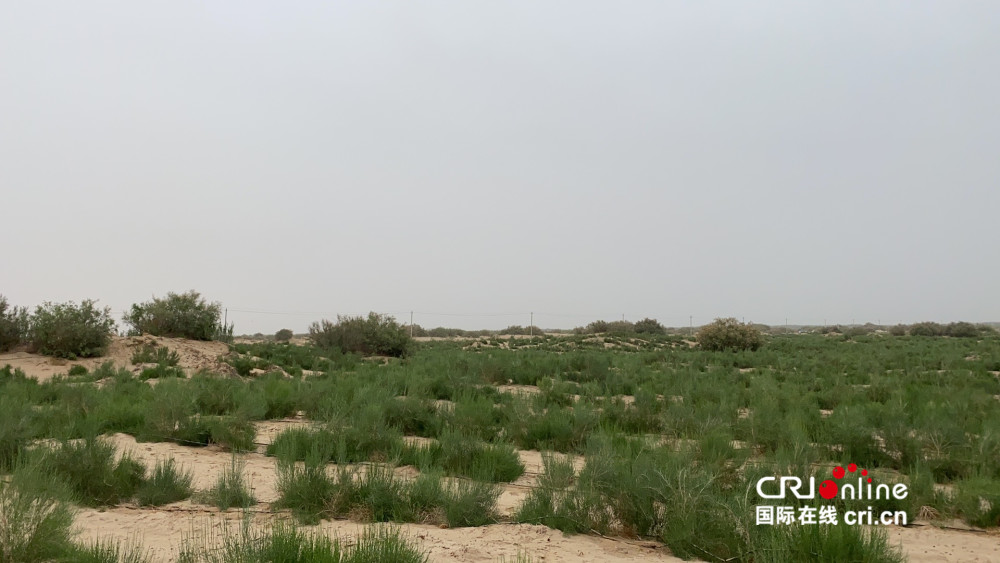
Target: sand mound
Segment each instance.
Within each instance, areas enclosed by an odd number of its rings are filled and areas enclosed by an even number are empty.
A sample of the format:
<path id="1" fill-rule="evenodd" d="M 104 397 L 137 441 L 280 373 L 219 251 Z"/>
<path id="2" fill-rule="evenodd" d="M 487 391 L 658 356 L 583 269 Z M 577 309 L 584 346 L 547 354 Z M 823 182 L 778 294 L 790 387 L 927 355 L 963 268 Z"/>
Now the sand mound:
<path id="1" fill-rule="evenodd" d="M 93 369 L 108 361 L 119 367 L 134 368 L 131 359 L 135 350 L 145 345 L 163 346 L 177 353 L 180 359 L 179 365 L 188 375 L 203 370 L 226 375 L 236 375 L 235 369 L 220 360 L 230 350 L 225 343 L 214 341 L 197 341 L 185 339 L 149 336 L 137 336 L 135 337 L 114 337 L 105 356 L 71 361 L 24 352 L 13 352 L 0 355 L 0 366 L 8 364 L 41 381 L 45 381 L 58 374 L 66 374 L 72 366 L 79 365 Z"/>

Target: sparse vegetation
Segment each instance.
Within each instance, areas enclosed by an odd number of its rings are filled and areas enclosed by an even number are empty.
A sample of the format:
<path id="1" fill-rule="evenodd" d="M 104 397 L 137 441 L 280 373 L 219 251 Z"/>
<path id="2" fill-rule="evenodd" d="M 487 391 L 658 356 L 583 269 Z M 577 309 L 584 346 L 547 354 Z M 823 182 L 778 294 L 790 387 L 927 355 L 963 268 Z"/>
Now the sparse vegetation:
<path id="1" fill-rule="evenodd" d="M 294 335 L 294 333 L 289 329 L 279 329 L 275 334 L 274 338 L 276 342 L 289 342 Z"/>
<path id="2" fill-rule="evenodd" d="M 831 559 L 846 557 L 892 562 L 899 557 L 878 535 L 834 529 L 785 528 L 773 535 L 752 523 L 755 496 L 746 494 L 757 473 L 808 476 L 818 468 L 850 462 L 910 485 L 911 496 L 875 507 L 927 518 L 959 518 L 976 526 L 997 527 L 1000 444 L 997 399 L 1000 393 L 1000 336 L 977 327 L 978 338 L 891 337 L 862 327 L 842 327 L 838 338 L 816 334 L 774 334 L 757 350 L 691 348 L 677 335 L 639 333 L 433 342 L 416 348 L 406 361 L 370 362 L 334 349 L 271 342 L 233 345 L 233 364 L 275 371 L 255 378 L 220 377 L 206 372 L 147 384 L 141 375 L 107 364 L 40 383 L 9 367 L 0 369 L 0 471 L 4 481 L 31 496 L 97 507 L 133 502 L 152 505 L 184 497 L 191 485 L 175 466 L 145 468 L 124 456 L 121 462 L 92 436 L 125 431 L 140 440 L 174 441 L 187 447 L 217 443 L 238 451 L 254 447 L 254 421 L 299 415 L 314 426 L 279 432 L 267 449 L 279 468 L 277 509 L 290 509 L 302 523 L 344 517 L 363 522 L 417 522 L 447 526 L 478 526 L 499 520 L 495 502 L 503 483 L 519 478 L 524 470 L 515 448 L 541 450 L 544 469 L 514 518 L 571 532 L 650 538 L 664 542 L 677 555 L 711 560 L 766 561 L 806 552 Z M 231 508 L 247 506 L 249 491 L 241 470 L 230 467 L 211 491 L 196 495 L 197 500 Z M 100 475 L 99 486 L 81 482 L 81 475 Z M 583 457 L 575 467 L 567 453 Z M 847 340 L 852 328 L 866 329 Z"/>

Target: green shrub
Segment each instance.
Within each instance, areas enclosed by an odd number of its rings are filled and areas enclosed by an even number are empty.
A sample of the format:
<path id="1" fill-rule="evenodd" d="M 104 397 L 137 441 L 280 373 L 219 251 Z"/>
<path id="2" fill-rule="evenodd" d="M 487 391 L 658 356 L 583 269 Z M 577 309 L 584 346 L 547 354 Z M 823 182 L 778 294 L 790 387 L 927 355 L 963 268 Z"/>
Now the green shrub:
<path id="1" fill-rule="evenodd" d="M 973 338 L 979 336 L 980 332 L 976 325 L 966 322 L 955 322 L 948 325 L 945 330 L 946 335 L 953 337 Z"/>
<path id="2" fill-rule="evenodd" d="M 85 546 L 74 547 L 71 554 L 67 559 L 77 563 L 147 563 L 152 560 L 149 551 L 144 549 L 137 543 L 132 542 L 122 543 L 110 540 L 99 540 L 95 543 Z"/>
<path id="3" fill-rule="evenodd" d="M 359 316 L 338 316 L 337 322 L 333 323 L 325 319 L 318 323 L 314 323 L 309 327 L 310 339 L 314 345 L 321 348 L 335 348 L 347 353 L 355 353 L 368 356 L 377 355 L 404 357 L 410 352 L 412 341 L 406 329 L 398 324 L 393 317 L 372 312 L 366 318 Z"/>
<path id="4" fill-rule="evenodd" d="M 288 342 L 295 334 L 289 329 L 281 329 L 276 332 L 274 337 L 275 341 L 280 342 Z"/>
<path id="5" fill-rule="evenodd" d="M 540 328 L 534 325 L 525 327 L 518 325 L 512 325 L 499 331 L 498 335 L 505 335 L 544 336 L 544 331 Z"/>
<path id="6" fill-rule="evenodd" d="M 476 438 L 453 431 L 445 431 L 440 437 L 438 442 L 425 445 L 406 447 L 403 457 L 405 463 L 412 464 L 423 470 L 437 467 L 452 475 L 468 477 L 487 482 L 512 482 L 524 473 L 524 468 L 513 446 L 509 444 L 483 442 Z"/>
<path id="7" fill-rule="evenodd" d="M 300 521 L 310 524 L 317 524 L 327 510 L 327 506 L 336 494 L 337 486 L 326 470 L 326 460 L 320 455 L 310 455 L 301 467 L 294 462 L 294 458 L 279 461 L 277 488 L 279 499 L 274 507 L 291 509 L 293 513 Z"/>
<path id="8" fill-rule="evenodd" d="M 751 535 L 752 555 L 746 558 L 759 563 L 783 563 L 789 561 L 813 561 L 821 563 L 837 563 L 847 561 L 863 561 L 867 563 L 901 563 L 906 560 L 899 549 L 890 545 L 884 528 L 838 525 L 789 525 L 779 526 L 757 527 L 758 534 Z"/>
<path id="9" fill-rule="evenodd" d="M 910 334 L 914 336 L 928 336 L 932 337 L 937 336 L 943 336 L 945 333 L 945 327 L 938 323 L 929 321 L 927 322 L 922 322 L 911 325 L 909 329 Z"/>
<path id="10" fill-rule="evenodd" d="M 47 302 L 36 309 L 30 320 L 30 345 L 33 351 L 46 355 L 69 358 L 102 356 L 106 351 L 114 330 L 115 324 L 111 317 L 110 308 L 98 309 L 93 300 L 84 300 L 80 305 L 70 302 L 58 304 Z"/>
<path id="11" fill-rule="evenodd" d="M 180 360 L 178 353 L 164 346 L 160 346 L 153 344 L 144 344 L 133 352 L 131 359 L 132 364 L 154 363 L 163 366 L 173 367 L 178 365 Z"/>
<path id="12" fill-rule="evenodd" d="M 902 324 L 898 324 L 893 326 L 889 329 L 889 333 L 893 336 L 905 336 L 907 331 L 907 326 Z"/>
<path id="13" fill-rule="evenodd" d="M 965 521 L 972 525 L 984 528 L 994 528 L 1000 525 L 1000 487 L 996 481 L 982 478 L 970 478 L 956 483 L 956 492 L 954 496 L 954 503 L 956 508 Z"/>
<path id="14" fill-rule="evenodd" d="M 45 472 L 52 478 L 62 481 L 72 490 L 76 501 L 87 506 L 111 506 L 131 499 L 144 481 L 145 471 L 143 464 L 126 454 L 116 460 L 116 449 L 113 444 L 102 439 L 89 438 L 78 442 L 65 442 L 55 449 L 41 448 L 30 453 L 36 468 Z"/>
<path id="15" fill-rule="evenodd" d="M 447 523 L 451 527 L 476 527 L 495 523 L 499 520 L 496 511 L 497 501 L 502 491 L 498 485 L 469 480 L 461 480 L 445 489 L 445 496 L 443 502 L 443 507 Z"/>
<path id="16" fill-rule="evenodd" d="M 639 334 L 648 334 L 661 335 L 666 333 L 665 327 L 655 319 L 645 318 L 634 323 L 634 331 Z"/>
<path id="17" fill-rule="evenodd" d="M 164 298 L 154 297 L 152 301 L 132 305 L 131 310 L 124 315 L 123 320 L 130 326 L 133 333 L 201 340 L 224 339 L 232 334 L 232 326 L 222 326 L 221 321 L 222 311 L 219 302 L 207 303 L 198 292 L 192 290 L 182 294 L 170 293 Z"/>
<path id="18" fill-rule="evenodd" d="M 342 560 L 342 563 L 366 563 L 383 562 L 404 563 L 426 563 L 429 559 L 413 542 L 401 535 L 398 530 L 382 526 L 368 528 L 362 535 Z"/>
<path id="19" fill-rule="evenodd" d="M 182 550 L 179 560 L 183 563 L 337 563 L 427 563 L 427 558 L 411 540 L 401 535 L 397 529 L 380 526 L 367 528 L 351 546 L 343 547 L 339 541 L 323 535 L 305 532 L 285 522 L 274 523 L 268 528 L 257 528 L 244 521 L 238 533 L 231 533 L 228 527 L 224 528 L 221 547 L 211 545 L 212 534 L 207 537 L 205 543 L 210 545 L 199 546 L 189 540 Z"/>
<path id="20" fill-rule="evenodd" d="M 21 451 L 35 435 L 34 422 L 37 416 L 33 411 L 30 405 L 17 397 L 4 395 L 4 390 L 0 390 L 0 471 L 12 468 Z M 4 370 L 9 371 L 9 365 Z"/>
<path id="21" fill-rule="evenodd" d="M 179 378 L 185 378 L 185 373 L 181 368 L 168 366 L 163 364 L 157 364 L 156 366 L 143 369 L 139 375 L 139 379 L 144 380 L 152 379 Z"/>
<path id="22" fill-rule="evenodd" d="M 763 344 L 763 334 L 751 324 L 740 323 L 736 318 L 725 318 L 717 319 L 712 323 L 701 328 L 698 332 L 696 338 L 699 346 L 703 349 L 713 351 L 719 351 L 758 350 Z"/>
<path id="23" fill-rule="evenodd" d="M 201 496 L 200 501 L 217 506 L 221 510 L 227 510 L 231 507 L 246 508 L 257 503 L 245 479 L 245 462 L 233 456 L 230 467 L 226 468 L 218 478 L 214 486 Z"/>
<path id="24" fill-rule="evenodd" d="M 634 323 L 625 320 L 615 321 L 607 321 L 600 320 L 589 323 L 582 332 L 593 334 L 609 333 L 610 334 L 627 334 L 636 332 Z"/>
<path id="25" fill-rule="evenodd" d="M 210 431 L 210 442 L 221 446 L 228 451 L 239 452 L 246 452 L 255 450 L 256 427 L 250 422 L 242 418 L 222 417 L 209 423 Z"/>
<path id="26" fill-rule="evenodd" d="M 65 504 L 51 499 L 41 498 L 28 494 L 9 484 L 0 482 L 0 563 L 23 563 L 46 562 L 61 559 L 71 548 L 73 514 Z"/>
<path id="27" fill-rule="evenodd" d="M 141 506 L 158 506 L 182 500 L 191 496 L 193 475 L 188 471 L 182 471 L 177 468 L 173 459 L 158 461 L 150 476 L 139 488 L 136 494 L 137 503 Z"/>
<path id="28" fill-rule="evenodd" d="M 356 471 L 345 469 L 338 470 L 335 495 L 328 504 L 328 509 L 333 516 L 357 516 L 364 520 L 374 522 L 386 522 L 390 521 L 403 522 L 413 521 L 415 514 L 409 500 L 407 484 L 394 476 L 392 468 L 381 465 L 370 465 L 361 478 L 355 478 Z"/>
<path id="29" fill-rule="evenodd" d="M 20 344 L 27 338 L 29 327 L 29 319 L 26 307 L 11 307 L 5 297 L 0 294 L 0 352 L 4 352 L 11 349 Z"/>

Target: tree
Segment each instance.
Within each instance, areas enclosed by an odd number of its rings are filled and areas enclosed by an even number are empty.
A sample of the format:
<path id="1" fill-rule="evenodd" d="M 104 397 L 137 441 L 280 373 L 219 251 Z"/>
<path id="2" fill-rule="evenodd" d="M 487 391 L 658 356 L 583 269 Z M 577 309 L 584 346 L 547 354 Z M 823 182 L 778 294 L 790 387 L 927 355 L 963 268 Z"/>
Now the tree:
<path id="1" fill-rule="evenodd" d="M 115 326 L 108 306 L 103 309 L 97 308 L 94 300 L 84 300 L 80 305 L 70 302 L 58 304 L 47 302 L 37 307 L 30 320 L 30 345 L 32 350 L 45 355 L 69 358 L 101 356 L 105 353 L 110 342 Z"/>
<path id="2" fill-rule="evenodd" d="M 164 298 L 154 297 L 152 301 L 139 304 L 133 304 L 130 311 L 124 315 L 123 320 L 132 327 L 133 332 L 158 336 L 187 338 L 197 340 L 224 339 L 232 334 L 232 325 L 222 326 L 221 322 L 222 312 L 221 304 L 217 302 L 207 303 L 198 292 L 192 290 L 182 294 L 170 293 Z"/>
<path id="3" fill-rule="evenodd" d="M 323 348 L 337 348 L 345 352 L 366 355 L 379 355 L 403 357 L 408 354 L 413 343 L 406 328 L 399 325 L 393 317 L 372 312 L 366 318 L 359 316 L 338 316 L 336 323 L 326 320 L 312 323 L 309 329 L 310 339 L 314 345 Z"/>
<path id="4" fill-rule="evenodd" d="M 289 329 L 281 329 L 276 332 L 274 337 L 275 341 L 280 342 L 289 342 L 294 335 L 294 333 Z"/>
<path id="5" fill-rule="evenodd" d="M 28 335 L 29 319 L 26 307 L 11 307 L 5 297 L 0 294 L 0 353 L 9 350 L 22 343 Z"/>
<path id="6" fill-rule="evenodd" d="M 646 318 L 638 321 L 634 324 L 634 332 L 641 334 L 656 334 L 661 335 L 666 333 L 665 327 L 655 319 Z"/>
<path id="7" fill-rule="evenodd" d="M 763 344 L 763 334 L 751 324 L 742 323 L 734 318 L 717 319 L 712 323 L 703 327 L 698 331 L 696 339 L 700 347 L 707 350 L 716 351 L 730 350 L 734 351 L 743 350 L 758 350 Z"/>

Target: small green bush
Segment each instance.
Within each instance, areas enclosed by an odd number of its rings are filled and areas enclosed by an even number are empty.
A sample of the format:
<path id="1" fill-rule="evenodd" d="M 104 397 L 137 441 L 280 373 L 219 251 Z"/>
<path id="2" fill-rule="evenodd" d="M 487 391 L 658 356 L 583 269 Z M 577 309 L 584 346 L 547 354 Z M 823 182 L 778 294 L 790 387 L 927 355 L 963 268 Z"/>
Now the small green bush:
<path id="1" fill-rule="evenodd" d="M 837 563 L 847 561 L 861 561 L 873 563 L 901 563 L 906 560 L 899 548 L 890 545 L 886 530 L 880 528 L 842 525 L 791 525 L 789 526 L 772 526 L 750 537 L 753 549 L 751 560 L 763 563 L 782 563 L 788 561 L 811 561 L 823 563 Z"/>
<path id="2" fill-rule="evenodd" d="M 544 336 L 544 331 L 540 328 L 533 325 L 525 327 L 518 325 L 511 325 L 499 331 L 498 334 L 503 335 Z"/>
<path id="3" fill-rule="evenodd" d="M 911 325 L 909 331 L 912 336 L 928 336 L 932 337 L 937 336 L 944 336 L 946 328 L 937 322 L 922 322 Z"/>
<path id="4" fill-rule="evenodd" d="M 763 335 L 758 329 L 750 324 L 741 323 L 736 318 L 717 319 L 712 323 L 701 328 L 698 332 L 696 338 L 699 346 L 703 349 L 711 351 L 721 351 L 758 350 L 763 344 Z"/>
<path id="5" fill-rule="evenodd" d="M 141 506 L 158 506 L 182 500 L 191 496 L 193 476 L 189 471 L 182 471 L 177 468 L 173 459 L 157 462 L 150 476 L 139 488 L 136 494 L 137 503 Z"/>
<path id="6" fill-rule="evenodd" d="M 4 352 L 9 350 L 22 343 L 28 337 L 29 319 L 26 307 L 11 307 L 5 297 L 0 294 L 0 352 Z"/>
<path id="7" fill-rule="evenodd" d="M 300 521 L 310 524 L 317 524 L 326 511 L 328 503 L 333 499 L 337 489 L 335 482 L 328 474 L 323 456 L 310 456 L 306 460 L 300 467 L 293 460 L 279 460 L 277 490 L 280 496 L 275 508 L 290 508 Z"/>
<path id="8" fill-rule="evenodd" d="M 976 325 L 966 322 L 954 322 L 956 323 L 951 323 L 947 326 L 945 331 L 948 336 L 954 337 L 973 338 L 979 336 L 980 332 Z"/>
<path id="9" fill-rule="evenodd" d="M 139 304 L 133 304 L 130 311 L 124 315 L 123 320 L 130 326 L 133 333 L 201 340 L 225 339 L 232 334 L 232 326 L 221 325 L 222 310 L 219 302 L 207 303 L 198 292 L 192 290 L 182 294 L 170 293 L 164 298 L 155 298 L 151 301 Z"/>
<path id="10" fill-rule="evenodd" d="M 99 540 L 91 545 L 74 547 L 70 556 L 65 559 L 77 563 L 147 563 L 151 561 L 150 553 L 136 542 L 121 543 L 110 540 Z"/>
<path id="11" fill-rule="evenodd" d="M 94 507 L 115 505 L 131 499 L 144 481 L 146 467 L 126 453 L 116 460 L 116 448 L 112 443 L 98 438 L 89 438 L 78 442 L 64 442 L 56 448 L 41 448 L 30 451 L 28 463 L 36 472 L 45 474 L 46 478 L 63 483 L 71 490 L 75 501 L 81 504 Z"/>
<path id="12" fill-rule="evenodd" d="M 367 563 L 383 562 L 404 563 L 427 563 L 427 557 L 411 540 L 400 534 L 399 530 L 382 526 L 367 528 L 352 546 L 345 547 L 337 540 L 324 535 L 305 532 L 285 522 L 274 523 L 269 529 L 255 528 L 245 521 L 238 533 L 231 533 L 228 528 L 224 529 L 221 549 L 211 545 L 200 546 L 189 540 L 181 552 L 180 559 L 183 563 L 227 563 L 231 562 L 250 563 Z"/>
<path id="13" fill-rule="evenodd" d="M 406 329 L 398 324 L 392 316 L 370 312 L 367 318 L 356 316 L 338 316 L 337 322 L 333 323 L 325 319 L 318 323 L 314 323 L 309 327 L 310 338 L 314 345 L 321 348 L 336 348 L 348 353 L 355 353 L 368 356 L 377 355 L 403 357 L 409 354 L 413 342 Z"/>
<path id="14" fill-rule="evenodd" d="M 245 462 L 233 456 L 230 467 L 225 469 L 211 489 L 201 496 L 200 500 L 206 503 L 214 505 L 225 511 L 231 507 L 246 508 L 257 503 L 245 479 Z"/>
<path id="15" fill-rule="evenodd" d="M 289 329 L 281 329 L 276 332 L 274 337 L 275 341 L 280 342 L 289 342 L 294 335 L 294 333 Z"/>
<path id="16" fill-rule="evenodd" d="M 153 344 L 145 344 L 133 351 L 131 359 L 131 364 L 155 363 L 162 366 L 174 367 L 178 365 L 180 360 L 178 353 L 164 346 L 160 346 Z"/>
<path id="17" fill-rule="evenodd" d="M 462 476 L 493 483 L 514 481 L 524 473 L 524 468 L 512 444 L 501 443 L 486 443 L 474 437 L 448 430 L 442 433 L 437 443 L 406 447 L 403 454 L 404 463 L 414 465 L 421 470 L 440 468 L 450 475 Z"/>
<path id="18" fill-rule="evenodd" d="M 106 351 L 115 328 L 115 324 L 111 317 L 110 308 L 98 309 L 93 300 L 84 300 L 80 305 L 70 302 L 58 304 L 47 302 L 36 309 L 30 320 L 30 345 L 32 350 L 41 354 L 72 359 L 79 357 L 94 357 L 103 355 Z"/>
<path id="19" fill-rule="evenodd" d="M 57 501 L 27 494 L 12 485 L 0 482 L 0 563 L 29 563 L 59 560 L 71 549 L 73 514 L 66 505 Z"/>
<path id="20" fill-rule="evenodd" d="M 664 326 L 656 320 L 651 318 L 646 318 L 638 321 L 634 324 L 634 331 L 639 334 L 648 334 L 661 335 L 666 333 L 666 330 Z"/>
<path id="21" fill-rule="evenodd" d="M 35 432 L 34 423 L 37 416 L 33 411 L 30 405 L 16 397 L 4 395 L 0 389 L 0 471 L 12 468 L 20 453 L 33 437 Z M 10 371 L 9 365 L 0 374 Z"/>
<path id="22" fill-rule="evenodd" d="M 634 323 L 625 320 L 613 321 L 607 321 L 599 320 L 590 323 L 584 328 L 583 332 L 591 334 L 599 334 L 603 333 L 616 334 L 627 334 L 636 332 Z"/>

